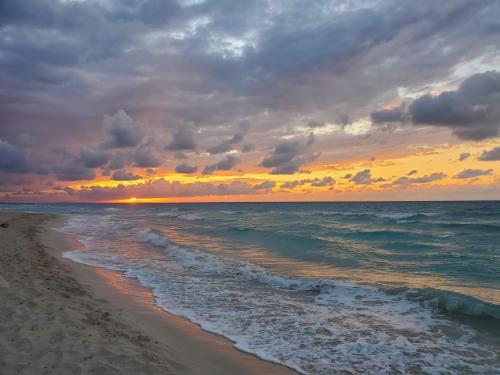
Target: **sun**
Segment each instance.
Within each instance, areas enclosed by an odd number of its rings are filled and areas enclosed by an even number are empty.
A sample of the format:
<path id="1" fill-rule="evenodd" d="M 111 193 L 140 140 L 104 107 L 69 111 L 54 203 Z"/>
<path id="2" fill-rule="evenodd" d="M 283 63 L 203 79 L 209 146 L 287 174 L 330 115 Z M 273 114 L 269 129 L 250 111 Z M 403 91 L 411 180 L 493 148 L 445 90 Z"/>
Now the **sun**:
<path id="1" fill-rule="evenodd" d="M 131 203 L 135 203 L 137 200 L 138 199 L 134 197 L 130 197 L 132 198 L 129 198 L 129 202 Z"/>

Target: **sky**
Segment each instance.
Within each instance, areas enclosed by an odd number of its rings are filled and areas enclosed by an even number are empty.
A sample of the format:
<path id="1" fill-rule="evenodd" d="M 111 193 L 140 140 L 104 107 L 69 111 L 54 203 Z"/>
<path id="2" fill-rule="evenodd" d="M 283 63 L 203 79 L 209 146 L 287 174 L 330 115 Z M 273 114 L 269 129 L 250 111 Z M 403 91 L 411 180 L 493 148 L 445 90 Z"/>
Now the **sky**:
<path id="1" fill-rule="evenodd" d="M 0 2 L 0 202 L 127 202 L 279 201 L 457 200 L 500 199 L 500 0 L 420 0 L 321 0 L 311 1 L 245 0 L 4 0 Z"/>

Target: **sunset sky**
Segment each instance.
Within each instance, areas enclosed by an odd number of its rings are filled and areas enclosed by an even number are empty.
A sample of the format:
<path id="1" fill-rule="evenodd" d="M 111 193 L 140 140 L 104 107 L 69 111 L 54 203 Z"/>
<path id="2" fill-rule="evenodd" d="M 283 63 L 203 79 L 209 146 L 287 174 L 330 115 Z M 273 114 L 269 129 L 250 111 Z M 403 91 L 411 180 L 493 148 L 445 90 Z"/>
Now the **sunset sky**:
<path id="1" fill-rule="evenodd" d="M 106 202 L 428 200 L 500 199 L 500 1 L 352 0 L 323 1 L 133 0 L 3 0 L 0 4 L 0 202 Z"/>

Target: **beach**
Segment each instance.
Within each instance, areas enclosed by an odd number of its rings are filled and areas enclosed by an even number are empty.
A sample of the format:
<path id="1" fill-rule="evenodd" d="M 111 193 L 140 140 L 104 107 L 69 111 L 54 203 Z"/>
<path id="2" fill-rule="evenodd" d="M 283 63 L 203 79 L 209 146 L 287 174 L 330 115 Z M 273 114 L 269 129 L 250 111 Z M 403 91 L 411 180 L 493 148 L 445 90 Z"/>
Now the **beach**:
<path id="1" fill-rule="evenodd" d="M 408 373 L 499 374 L 500 295 L 498 285 L 498 204 L 478 202 L 397 203 L 354 203 L 168 204 L 24 204 L 0 206 L 0 313 L 4 318 L 0 323 L 0 374 L 227 374 L 286 374 L 329 375 L 335 373 L 404 374 Z"/>
<path id="2" fill-rule="evenodd" d="M 0 329 L 0 373 L 4 375 L 13 374 L 201 374 L 293 374 L 288 368 L 270 363 L 236 350 L 228 340 L 202 330 L 185 319 L 168 314 L 154 305 L 150 291 L 119 273 L 82 265 L 61 257 L 62 252 L 76 245 L 72 239 L 52 229 L 58 226 L 63 219 L 55 215 L 2 212 L 0 216 Z"/>

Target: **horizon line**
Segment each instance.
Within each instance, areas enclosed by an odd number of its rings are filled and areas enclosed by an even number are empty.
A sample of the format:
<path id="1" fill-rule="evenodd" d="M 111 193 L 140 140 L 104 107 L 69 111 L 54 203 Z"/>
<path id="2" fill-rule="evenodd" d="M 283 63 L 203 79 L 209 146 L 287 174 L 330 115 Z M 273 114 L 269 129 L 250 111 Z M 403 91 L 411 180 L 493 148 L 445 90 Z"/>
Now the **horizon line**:
<path id="1" fill-rule="evenodd" d="M 311 203 L 315 204 L 328 203 L 445 203 L 468 202 L 500 202 L 500 199 L 474 199 L 460 200 L 455 200 L 370 200 L 362 201 L 364 200 L 341 201 L 195 201 L 191 202 L 187 201 L 181 202 L 103 202 L 99 201 L 91 202 L 29 202 L 0 202 L 0 205 L 15 204 L 40 205 L 63 204 L 85 204 L 108 205 L 151 205 L 174 204 L 268 204 L 272 203 L 285 204 L 298 203 L 302 204 Z"/>

